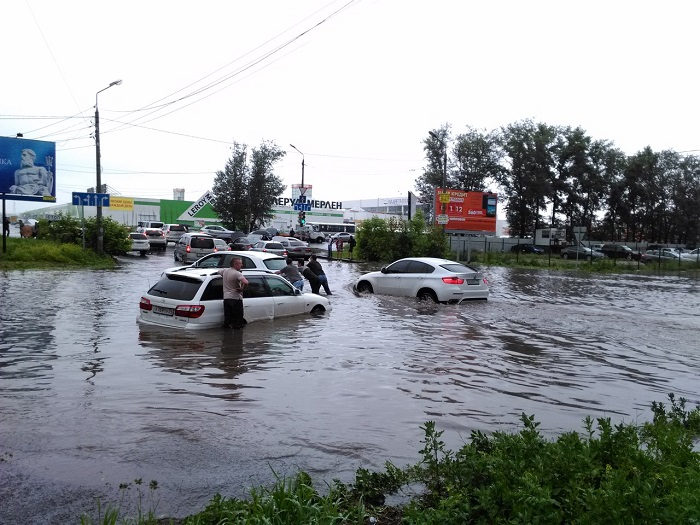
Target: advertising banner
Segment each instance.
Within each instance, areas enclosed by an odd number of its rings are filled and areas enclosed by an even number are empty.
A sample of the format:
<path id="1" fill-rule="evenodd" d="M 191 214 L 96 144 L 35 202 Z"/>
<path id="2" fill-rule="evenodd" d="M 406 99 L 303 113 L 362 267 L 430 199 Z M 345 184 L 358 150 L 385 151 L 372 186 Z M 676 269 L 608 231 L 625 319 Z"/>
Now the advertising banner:
<path id="1" fill-rule="evenodd" d="M 110 203 L 109 208 L 115 210 L 130 211 L 134 211 L 134 198 L 110 196 Z"/>
<path id="2" fill-rule="evenodd" d="M 446 231 L 461 231 L 478 233 L 495 234 L 496 230 L 497 200 L 497 194 L 486 192 L 470 192 L 459 190 L 437 188 L 435 195 L 436 222 L 443 223 Z"/>
<path id="3" fill-rule="evenodd" d="M 0 192 L 5 194 L 4 198 L 10 200 L 48 201 L 55 202 L 56 189 L 55 178 L 55 142 L 50 142 L 18 138 L 0 137 Z"/>

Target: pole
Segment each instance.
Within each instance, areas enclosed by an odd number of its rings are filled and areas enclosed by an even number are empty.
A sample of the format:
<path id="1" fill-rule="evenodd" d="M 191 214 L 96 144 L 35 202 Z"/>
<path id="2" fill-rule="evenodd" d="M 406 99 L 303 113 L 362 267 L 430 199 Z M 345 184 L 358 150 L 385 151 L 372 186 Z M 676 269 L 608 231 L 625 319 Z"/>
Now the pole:
<path id="1" fill-rule="evenodd" d="M 96 92 L 95 99 L 96 99 L 95 110 L 95 133 L 96 155 L 96 184 L 95 193 L 102 193 L 101 172 L 101 163 L 100 142 L 99 123 L 98 94 L 113 86 L 122 84 L 122 80 L 117 80 L 112 82 L 105 88 Z M 101 199 L 97 199 L 96 214 L 96 251 L 99 255 L 103 253 L 103 228 Z"/>
<path id="2" fill-rule="evenodd" d="M 95 193 L 101 193 L 101 162 L 100 145 L 99 122 L 99 113 L 97 95 L 100 92 L 96 93 L 95 118 L 95 133 L 96 155 L 96 184 Z M 102 217 L 102 212 L 101 199 L 97 198 L 96 219 L 96 251 L 99 255 L 103 253 L 103 240 Z"/>

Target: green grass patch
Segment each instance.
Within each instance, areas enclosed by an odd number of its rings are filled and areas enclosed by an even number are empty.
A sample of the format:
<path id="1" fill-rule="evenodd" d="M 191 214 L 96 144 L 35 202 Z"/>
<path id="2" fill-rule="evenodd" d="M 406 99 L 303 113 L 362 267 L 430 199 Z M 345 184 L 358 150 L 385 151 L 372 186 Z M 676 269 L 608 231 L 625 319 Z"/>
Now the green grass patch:
<path id="1" fill-rule="evenodd" d="M 6 252 L 0 252 L 0 270 L 49 269 L 68 269 L 75 268 L 110 269 L 116 267 L 116 262 L 113 257 L 105 255 L 101 256 L 89 249 L 84 249 L 80 246 L 69 243 L 61 243 L 33 238 L 16 238 L 10 237 L 5 239 L 6 245 Z"/>

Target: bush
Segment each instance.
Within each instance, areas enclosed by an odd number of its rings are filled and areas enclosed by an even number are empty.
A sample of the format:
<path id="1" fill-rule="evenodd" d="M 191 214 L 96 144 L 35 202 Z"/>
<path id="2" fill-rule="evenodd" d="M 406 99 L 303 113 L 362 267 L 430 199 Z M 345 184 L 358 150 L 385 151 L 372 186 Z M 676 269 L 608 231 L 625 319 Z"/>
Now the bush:
<path id="1" fill-rule="evenodd" d="M 83 246 L 83 221 L 71 216 L 59 214 L 59 219 L 50 221 L 42 219 L 38 221 L 37 230 L 37 238 L 62 243 L 68 243 Z M 128 238 L 129 229 L 109 217 L 103 217 L 103 250 L 105 254 L 114 255 L 121 255 L 130 250 L 131 242 Z M 91 217 L 84 220 L 85 235 L 84 240 L 86 247 L 94 248 L 96 227 L 96 218 Z"/>

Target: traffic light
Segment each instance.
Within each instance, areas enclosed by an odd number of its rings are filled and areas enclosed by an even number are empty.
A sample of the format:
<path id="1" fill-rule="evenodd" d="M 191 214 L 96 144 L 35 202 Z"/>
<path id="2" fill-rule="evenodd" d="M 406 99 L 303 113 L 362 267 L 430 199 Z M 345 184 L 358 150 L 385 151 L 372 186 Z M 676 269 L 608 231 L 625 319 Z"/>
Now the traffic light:
<path id="1" fill-rule="evenodd" d="M 299 217 L 299 221 L 302 226 L 305 224 L 306 220 L 305 211 L 301 211 Z"/>

